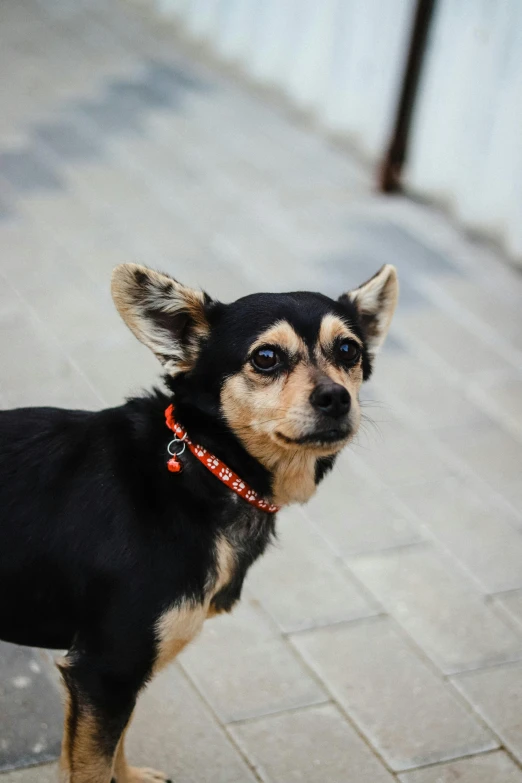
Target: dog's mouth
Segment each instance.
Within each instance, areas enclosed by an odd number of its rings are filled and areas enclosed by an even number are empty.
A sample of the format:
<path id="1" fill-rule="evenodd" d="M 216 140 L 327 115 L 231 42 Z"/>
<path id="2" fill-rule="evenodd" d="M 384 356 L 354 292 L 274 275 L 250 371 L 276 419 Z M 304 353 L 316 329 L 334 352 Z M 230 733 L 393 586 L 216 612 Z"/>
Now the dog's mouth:
<path id="1" fill-rule="evenodd" d="M 292 445 L 328 446 L 338 444 L 346 440 L 352 434 L 351 427 L 338 427 L 321 430 L 317 430 L 299 437 L 300 438 L 291 438 L 276 430 L 276 436 L 287 444 Z"/>

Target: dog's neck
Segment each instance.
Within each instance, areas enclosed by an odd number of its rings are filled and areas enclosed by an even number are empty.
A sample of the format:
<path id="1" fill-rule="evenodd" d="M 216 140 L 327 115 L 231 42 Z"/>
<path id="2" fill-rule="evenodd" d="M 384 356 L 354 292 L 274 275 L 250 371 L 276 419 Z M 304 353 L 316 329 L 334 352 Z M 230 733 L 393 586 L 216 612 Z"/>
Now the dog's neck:
<path id="1" fill-rule="evenodd" d="M 256 455 L 256 448 L 248 450 L 219 413 L 213 410 L 211 406 L 206 410 L 193 406 L 189 399 L 184 399 L 183 395 L 176 395 L 173 400 L 178 420 L 186 430 L 191 440 L 213 453 L 262 496 L 280 506 L 307 502 L 314 494 L 318 483 L 334 461 L 327 459 L 318 461 L 317 456 L 300 450 L 285 451 L 275 448 L 271 451 L 263 450 L 263 462 Z"/>
<path id="2" fill-rule="evenodd" d="M 295 503 L 305 504 L 314 494 L 316 490 L 316 466 L 317 458 L 312 454 L 295 452 L 284 455 L 276 461 L 272 468 L 273 482 L 273 492 L 274 502 L 280 505 L 287 505 Z"/>
<path id="3" fill-rule="evenodd" d="M 272 489 L 273 479 L 271 473 L 256 459 L 248 452 L 223 419 L 212 411 L 193 406 L 189 401 L 177 396 L 171 399 L 175 407 L 176 418 L 184 428 L 192 442 L 203 447 L 216 456 L 262 497 L 274 502 Z"/>

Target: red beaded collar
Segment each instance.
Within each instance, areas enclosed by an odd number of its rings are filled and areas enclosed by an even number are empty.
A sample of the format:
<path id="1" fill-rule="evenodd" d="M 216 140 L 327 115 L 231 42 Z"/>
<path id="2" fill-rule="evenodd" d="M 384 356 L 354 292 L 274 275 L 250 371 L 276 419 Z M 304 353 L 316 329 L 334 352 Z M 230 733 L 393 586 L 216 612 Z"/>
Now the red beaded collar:
<path id="1" fill-rule="evenodd" d="M 169 471 L 176 473 L 181 472 L 183 465 L 179 459 L 184 450 L 186 444 L 192 453 L 205 467 L 234 492 L 255 507 L 269 513 L 275 513 L 280 510 L 280 507 L 263 499 L 220 460 L 204 448 L 191 442 L 186 432 L 174 419 L 174 407 L 171 403 L 165 412 L 166 424 L 174 432 L 175 436 L 168 446 L 168 450 L 171 457 L 167 464 Z M 179 452 L 171 449 L 176 449 L 181 445 Z"/>

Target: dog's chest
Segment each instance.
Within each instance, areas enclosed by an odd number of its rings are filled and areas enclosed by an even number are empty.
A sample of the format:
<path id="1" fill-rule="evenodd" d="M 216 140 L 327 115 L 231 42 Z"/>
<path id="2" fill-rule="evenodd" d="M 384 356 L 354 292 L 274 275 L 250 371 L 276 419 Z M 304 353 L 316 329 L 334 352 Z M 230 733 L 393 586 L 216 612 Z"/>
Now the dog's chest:
<path id="1" fill-rule="evenodd" d="M 266 524 L 266 515 L 257 513 L 245 515 L 242 520 L 237 520 L 215 539 L 213 564 L 206 578 L 203 601 L 184 600 L 165 612 L 156 622 L 157 652 L 155 670 L 161 669 L 173 659 L 200 631 L 206 618 L 229 611 L 239 599 L 243 582 L 249 567 L 264 551 L 273 533 L 274 527 L 273 520 Z"/>
<path id="2" fill-rule="evenodd" d="M 213 605 L 213 600 L 234 581 L 237 565 L 234 548 L 224 536 L 219 536 L 216 541 L 215 550 L 215 560 L 206 580 L 203 600 L 184 599 L 162 614 L 156 623 L 157 651 L 155 666 L 156 671 L 161 669 L 177 656 L 186 645 L 199 634 L 206 619 L 213 616 L 219 612 Z"/>
<path id="3" fill-rule="evenodd" d="M 211 609 L 213 614 L 230 610 L 239 598 L 244 580 L 249 568 L 264 552 L 274 533 L 274 517 L 260 512 L 251 512 L 243 515 L 227 528 L 223 544 L 219 550 L 218 562 L 224 567 L 218 567 L 219 579 L 219 588 L 215 590 L 211 602 Z"/>

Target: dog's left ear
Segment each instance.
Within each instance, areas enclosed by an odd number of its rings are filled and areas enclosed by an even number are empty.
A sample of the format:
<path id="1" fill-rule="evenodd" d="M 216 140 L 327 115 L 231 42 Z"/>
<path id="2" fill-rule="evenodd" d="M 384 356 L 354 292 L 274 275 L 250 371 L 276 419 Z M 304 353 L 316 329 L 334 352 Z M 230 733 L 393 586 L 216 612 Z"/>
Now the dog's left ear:
<path id="1" fill-rule="evenodd" d="M 174 375 L 180 372 L 187 372 L 194 366 L 202 343 L 208 335 L 210 329 L 207 317 L 209 310 L 215 303 L 204 292 L 184 286 L 169 276 L 136 264 L 128 263 L 117 266 L 113 271 L 111 290 L 116 307 L 124 321 L 138 339 L 153 351 L 169 374 Z"/>
<path id="2" fill-rule="evenodd" d="M 339 299 L 340 303 L 347 299 L 353 303 L 357 308 L 367 344 L 370 353 L 376 353 L 383 343 L 388 332 L 393 315 L 397 304 L 399 288 L 397 272 L 393 265 L 387 264 L 382 267 L 373 277 L 359 287 L 342 295 Z"/>

